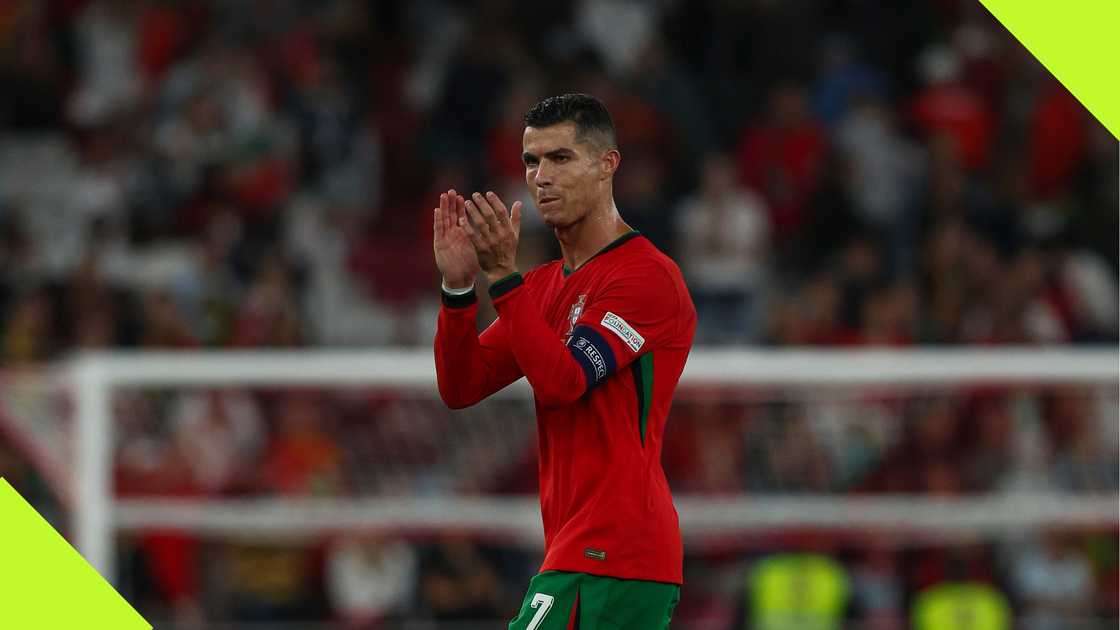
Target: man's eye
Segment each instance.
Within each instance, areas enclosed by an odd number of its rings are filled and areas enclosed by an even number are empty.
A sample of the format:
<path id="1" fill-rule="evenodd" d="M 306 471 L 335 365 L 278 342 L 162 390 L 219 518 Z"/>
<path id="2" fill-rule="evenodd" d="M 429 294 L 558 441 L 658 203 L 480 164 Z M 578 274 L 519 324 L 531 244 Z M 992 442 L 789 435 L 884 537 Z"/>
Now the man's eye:
<path id="1" fill-rule="evenodd" d="M 553 160 L 561 164 L 569 160 L 568 156 L 556 156 Z"/>

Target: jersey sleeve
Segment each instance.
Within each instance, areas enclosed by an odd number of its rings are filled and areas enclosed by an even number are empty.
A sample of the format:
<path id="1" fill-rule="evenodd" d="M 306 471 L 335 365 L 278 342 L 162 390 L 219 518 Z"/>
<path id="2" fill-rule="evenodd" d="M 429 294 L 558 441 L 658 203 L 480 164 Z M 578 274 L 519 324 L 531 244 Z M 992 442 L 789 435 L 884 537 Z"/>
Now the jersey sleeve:
<path id="1" fill-rule="evenodd" d="M 592 296 L 567 342 L 557 337 L 544 320 L 532 294 L 524 288 L 522 280 L 517 274 L 494 285 L 490 290 L 515 358 L 541 403 L 558 405 L 572 402 L 643 354 L 671 338 L 680 304 L 679 293 L 663 270 L 635 270 L 606 283 L 599 295 Z"/>
<path id="2" fill-rule="evenodd" d="M 464 296 L 443 295 L 443 304 L 440 310 L 434 344 L 435 362 L 438 388 L 441 398 L 448 407 L 459 409 L 473 405 L 517 380 L 523 376 L 511 350 L 505 327 L 497 320 L 479 335 L 476 326 L 478 308 L 474 292 Z"/>
<path id="3" fill-rule="evenodd" d="M 667 271 L 655 264 L 630 272 L 606 283 L 597 295 L 592 296 L 575 325 L 567 345 L 584 372 L 588 390 L 594 387 L 644 354 L 657 348 L 672 344 L 679 329 L 682 307 L 679 289 Z"/>

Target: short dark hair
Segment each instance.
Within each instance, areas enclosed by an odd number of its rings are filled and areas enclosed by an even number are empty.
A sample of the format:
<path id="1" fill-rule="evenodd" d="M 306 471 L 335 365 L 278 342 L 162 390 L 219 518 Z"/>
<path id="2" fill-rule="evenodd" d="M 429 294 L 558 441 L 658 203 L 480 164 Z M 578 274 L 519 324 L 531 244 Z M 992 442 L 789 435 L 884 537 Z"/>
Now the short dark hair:
<path id="1" fill-rule="evenodd" d="M 571 93 L 546 98 L 530 108 L 523 118 L 526 126 L 541 128 L 549 127 L 570 121 L 576 125 L 576 138 L 582 141 L 589 140 L 610 149 L 618 148 L 615 130 L 611 116 L 604 104 L 596 97 L 580 93 Z"/>

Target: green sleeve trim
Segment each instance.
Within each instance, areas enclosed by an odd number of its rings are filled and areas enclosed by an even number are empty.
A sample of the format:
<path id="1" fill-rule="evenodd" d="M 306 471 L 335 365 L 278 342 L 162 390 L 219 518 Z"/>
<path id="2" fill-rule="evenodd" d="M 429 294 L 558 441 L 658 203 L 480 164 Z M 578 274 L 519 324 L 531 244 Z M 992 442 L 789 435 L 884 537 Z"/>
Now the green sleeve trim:
<path id="1" fill-rule="evenodd" d="M 642 446 L 644 447 L 649 413 L 651 405 L 653 386 L 653 353 L 649 352 L 641 356 L 630 365 L 634 379 L 637 398 L 639 425 L 639 435 Z"/>
<path id="2" fill-rule="evenodd" d="M 500 279 L 491 285 L 489 289 L 489 294 L 492 300 L 500 297 L 510 292 L 524 283 L 523 278 L 519 272 L 514 272 Z"/>

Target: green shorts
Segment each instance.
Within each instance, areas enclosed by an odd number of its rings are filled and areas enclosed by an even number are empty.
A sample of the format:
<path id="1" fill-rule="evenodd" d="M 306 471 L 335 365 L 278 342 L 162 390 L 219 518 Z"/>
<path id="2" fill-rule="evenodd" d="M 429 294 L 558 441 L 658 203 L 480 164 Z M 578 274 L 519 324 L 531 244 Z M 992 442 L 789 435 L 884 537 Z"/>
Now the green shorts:
<path id="1" fill-rule="evenodd" d="M 673 584 L 639 580 L 627 580 L 573 572 L 547 571 L 532 577 L 518 616 L 509 623 L 508 630 L 667 630 L 673 612 L 679 600 L 680 586 Z"/>

